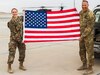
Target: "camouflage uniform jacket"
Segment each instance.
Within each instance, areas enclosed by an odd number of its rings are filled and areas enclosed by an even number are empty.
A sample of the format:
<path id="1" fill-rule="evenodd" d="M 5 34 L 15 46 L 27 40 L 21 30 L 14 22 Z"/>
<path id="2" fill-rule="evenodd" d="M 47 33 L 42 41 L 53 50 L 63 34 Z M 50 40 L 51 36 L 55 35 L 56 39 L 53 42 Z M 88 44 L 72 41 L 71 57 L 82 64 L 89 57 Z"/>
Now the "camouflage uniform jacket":
<path id="1" fill-rule="evenodd" d="M 23 25 L 22 18 L 23 17 L 19 16 L 16 18 L 12 17 L 12 18 L 8 23 L 8 25 L 7 23 L 9 30 L 10 28 L 11 35 L 10 36 L 10 40 L 19 41 L 17 42 L 22 42 L 22 29 Z"/>
<path id="2" fill-rule="evenodd" d="M 93 13 L 93 12 L 88 9 L 86 12 L 80 11 L 80 27 L 81 33 L 81 37 L 88 37 L 89 35 L 93 35 L 94 31 L 94 27 L 95 17 Z"/>

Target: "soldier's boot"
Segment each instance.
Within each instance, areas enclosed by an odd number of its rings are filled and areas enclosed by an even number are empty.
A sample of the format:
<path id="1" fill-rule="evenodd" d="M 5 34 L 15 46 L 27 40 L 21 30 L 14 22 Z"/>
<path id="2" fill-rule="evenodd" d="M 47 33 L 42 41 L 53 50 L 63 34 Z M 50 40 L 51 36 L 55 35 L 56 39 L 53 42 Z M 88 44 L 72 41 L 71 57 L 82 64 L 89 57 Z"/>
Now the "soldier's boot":
<path id="1" fill-rule="evenodd" d="M 87 68 L 87 64 L 85 63 L 77 69 L 79 71 L 88 69 Z"/>
<path id="2" fill-rule="evenodd" d="M 89 66 L 85 72 L 84 71 L 83 75 L 93 74 L 93 70 L 92 66 Z"/>
<path id="3" fill-rule="evenodd" d="M 8 64 L 8 73 L 12 74 L 13 72 L 11 65 L 12 64 Z"/>
<path id="4" fill-rule="evenodd" d="M 19 69 L 25 71 L 26 71 L 26 68 L 24 67 L 22 61 L 19 65 Z"/>

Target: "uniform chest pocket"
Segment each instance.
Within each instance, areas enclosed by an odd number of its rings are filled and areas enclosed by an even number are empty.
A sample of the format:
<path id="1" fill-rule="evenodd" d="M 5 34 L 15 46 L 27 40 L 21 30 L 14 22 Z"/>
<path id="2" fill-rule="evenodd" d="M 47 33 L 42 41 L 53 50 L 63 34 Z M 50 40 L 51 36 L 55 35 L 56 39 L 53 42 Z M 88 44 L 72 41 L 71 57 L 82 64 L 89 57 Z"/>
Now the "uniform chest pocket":
<path id="1" fill-rule="evenodd" d="M 86 24 L 89 20 L 89 16 L 88 15 L 84 15 L 83 20 Z"/>

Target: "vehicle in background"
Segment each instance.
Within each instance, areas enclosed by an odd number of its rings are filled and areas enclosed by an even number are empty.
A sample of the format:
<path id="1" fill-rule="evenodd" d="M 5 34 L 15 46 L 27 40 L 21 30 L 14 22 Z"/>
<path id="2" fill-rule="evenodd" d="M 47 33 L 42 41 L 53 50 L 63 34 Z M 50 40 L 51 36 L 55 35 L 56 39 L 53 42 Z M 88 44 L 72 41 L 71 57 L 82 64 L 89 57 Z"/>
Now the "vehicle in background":
<path id="1" fill-rule="evenodd" d="M 95 15 L 96 18 L 94 28 L 94 54 L 96 58 L 100 57 L 100 5 L 97 5 L 94 9 L 93 11 Z"/>

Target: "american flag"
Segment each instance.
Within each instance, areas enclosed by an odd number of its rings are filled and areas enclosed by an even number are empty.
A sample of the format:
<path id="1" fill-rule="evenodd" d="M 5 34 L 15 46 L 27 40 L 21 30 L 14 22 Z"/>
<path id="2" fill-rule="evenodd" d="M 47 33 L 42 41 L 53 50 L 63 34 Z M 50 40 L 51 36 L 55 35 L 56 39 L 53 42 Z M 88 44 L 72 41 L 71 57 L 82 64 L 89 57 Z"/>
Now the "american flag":
<path id="1" fill-rule="evenodd" d="M 24 31 L 23 36 L 23 42 L 45 42 L 60 41 L 76 40 L 78 40 L 80 36 L 80 28 L 79 19 L 79 15 L 76 9 L 77 8 L 71 8 L 73 9 L 68 9 L 60 11 L 61 10 L 55 11 L 49 11 L 39 10 L 41 11 L 25 10 L 24 12 L 25 16 L 24 14 L 24 24 L 23 27 L 24 25 L 23 33 Z"/>

